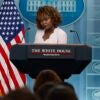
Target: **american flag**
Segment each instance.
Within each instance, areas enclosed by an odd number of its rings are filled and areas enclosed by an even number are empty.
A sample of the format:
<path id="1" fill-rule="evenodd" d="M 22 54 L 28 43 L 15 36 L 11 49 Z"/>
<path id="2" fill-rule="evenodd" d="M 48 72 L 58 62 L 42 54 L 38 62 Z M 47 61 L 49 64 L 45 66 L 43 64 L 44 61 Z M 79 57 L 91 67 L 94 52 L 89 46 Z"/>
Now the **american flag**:
<path id="1" fill-rule="evenodd" d="M 10 60 L 9 56 L 10 50 L 13 45 L 18 43 L 22 43 L 22 39 L 24 35 L 25 31 L 24 33 L 24 25 L 19 13 L 17 9 L 15 3 L 14 5 L 14 0 L 4 0 L 3 3 L 0 8 L 0 90 L 3 95 L 7 94 L 8 92 L 17 88 L 23 87 L 26 83 L 26 78 L 25 74 L 20 73 L 15 66 Z M 25 42 L 25 39 L 23 39 L 23 42 Z"/>

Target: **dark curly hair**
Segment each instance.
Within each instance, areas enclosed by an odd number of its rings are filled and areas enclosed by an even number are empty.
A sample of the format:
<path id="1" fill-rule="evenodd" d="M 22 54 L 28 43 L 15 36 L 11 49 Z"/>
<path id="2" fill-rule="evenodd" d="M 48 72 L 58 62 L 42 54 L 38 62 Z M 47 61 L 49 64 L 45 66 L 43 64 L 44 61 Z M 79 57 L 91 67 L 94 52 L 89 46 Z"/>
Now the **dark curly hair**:
<path id="1" fill-rule="evenodd" d="M 37 75 L 36 80 L 34 85 L 33 90 L 34 91 L 36 92 L 40 87 L 41 85 L 47 82 L 54 82 L 55 84 L 58 83 L 62 83 L 63 81 L 60 77 L 54 70 L 48 69 L 43 69 L 45 70 L 41 70 L 39 74 Z"/>
<path id="2" fill-rule="evenodd" d="M 44 28 L 41 26 L 41 22 L 44 18 L 46 15 L 50 17 L 53 23 L 54 27 L 57 27 L 61 22 L 61 18 L 59 12 L 56 10 L 58 9 L 56 9 L 51 6 L 43 6 L 39 8 L 37 12 L 36 18 L 37 28 L 42 29 Z"/>

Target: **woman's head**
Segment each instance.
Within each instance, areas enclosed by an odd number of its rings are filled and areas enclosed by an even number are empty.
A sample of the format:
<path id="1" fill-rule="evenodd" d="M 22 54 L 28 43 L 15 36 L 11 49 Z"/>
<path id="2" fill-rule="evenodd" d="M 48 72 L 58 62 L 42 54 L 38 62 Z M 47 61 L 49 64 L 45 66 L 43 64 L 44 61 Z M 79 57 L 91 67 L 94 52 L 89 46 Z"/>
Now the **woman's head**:
<path id="1" fill-rule="evenodd" d="M 61 85 L 58 85 L 50 89 L 48 93 L 45 98 L 45 100 L 78 100 L 77 96 L 74 90 L 75 89 L 73 89 L 69 86 L 65 85 L 67 86 L 63 85 L 59 84 Z"/>
<path id="2" fill-rule="evenodd" d="M 4 100 L 40 100 L 40 99 L 36 94 L 32 94 L 30 90 L 26 87 L 22 87 L 24 88 L 21 88 L 14 90 L 11 91 L 2 98 Z"/>
<path id="3" fill-rule="evenodd" d="M 38 95 L 41 99 L 42 100 L 44 100 L 46 95 L 47 95 L 50 89 L 57 85 L 58 84 L 56 84 L 53 82 L 48 82 L 44 83 L 43 85 L 41 85 L 39 89 L 35 92 L 37 96 Z"/>
<path id="4" fill-rule="evenodd" d="M 50 28 L 50 24 L 52 28 L 53 25 L 53 27 L 57 27 L 60 23 L 61 22 L 61 18 L 60 15 L 56 9 L 51 6 L 42 6 L 44 7 L 40 7 L 37 12 L 36 23 L 37 21 L 37 27 L 40 29 L 45 29 L 45 28 L 48 24 Z"/>
<path id="5" fill-rule="evenodd" d="M 61 83 L 62 81 L 60 77 L 59 77 L 55 71 L 48 69 L 44 69 L 46 70 L 43 70 L 37 75 L 35 84 L 34 89 L 35 93 L 40 87 L 40 86 L 47 82 Z"/>

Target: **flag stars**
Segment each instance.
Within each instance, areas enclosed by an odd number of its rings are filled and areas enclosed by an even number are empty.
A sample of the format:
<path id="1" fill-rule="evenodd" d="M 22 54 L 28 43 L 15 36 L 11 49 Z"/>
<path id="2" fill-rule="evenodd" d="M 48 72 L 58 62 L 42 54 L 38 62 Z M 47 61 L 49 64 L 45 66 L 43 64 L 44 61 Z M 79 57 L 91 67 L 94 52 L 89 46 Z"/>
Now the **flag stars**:
<path id="1" fill-rule="evenodd" d="M 12 5 L 10 9 L 13 10 L 13 9 Z"/>
<path id="2" fill-rule="evenodd" d="M 6 15 L 9 15 L 9 12 L 6 12 Z"/>
<path id="3" fill-rule="evenodd" d="M 19 22 L 18 22 L 15 24 L 19 25 Z"/>
<path id="4" fill-rule="evenodd" d="M 12 30 L 14 30 L 14 27 L 11 27 Z"/>
<path id="5" fill-rule="evenodd" d="M 0 25 L 3 25 L 3 22 L 0 22 Z"/>
<path id="6" fill-rule="evenodd" d="M 10 27 L 7 27 L 7 30 L 10 30 Z"/>
<path id="7" fill-rule="evenodd" d="M 11 2 L 12 5 L 15 3 Z"/>
<path id="8" fill-rule="evenodd" d="M 3 6 L 5 4 L 3 1 Z"/>
<path id="9" fill-rule="evenodd" d="M 3 12 L 3 15 L 5 15 L 5 12 Z"/>
<path id="10" fill-rule="evenodd" d="M 17 20 L 20 20 L 20 17 L 17 17 Z"/>
<path id="11" fill-rule="evenodd" d="M 13 20 L 16 20 L 16 17 L 13 17 Z"/>
<path id="12" fill-rule="evenodd" d="M 5 32 L 2 32 L 2 35 L 5 35 Z"/>
<path id="13" fill-rule="evenodd" d="M 7 32 L 6 35 L 9 35 L 9 32 Z"/>
<path id="14" fill-rule="evenodd" d="M 7 4 L 7 1 L 4 3 Z"/>
<path id="15" fill-rule="evenodd" d="M 14 33 L 12 32 L 9 34 L 14 35 Z"/>
<path id="16" fill-rule="evenodd" d="M 15 22 L 12 22 L 12 25 L 15 25 Z"/>
<path id="17" fill-rule="evenodd" d="M 4 22 L 4 25 L 7 25 L 7 22 Z"/>
<path id="18" fill-rule="evenodd" d="M 7 3 L 10 5 L 10 2 Z"/>
<path id="19" fill-rule="evenodd" d="M 11 22 L 8 22 L 8 25 L 11 25 Z"/>
<path id="20" fill-rule="evenodd" d="M 3 27 L 4 30 L 6 30 L 6 27 Z"/>
<path id="21" fill-rule="evenodd" d="M 10 8 L 11 7 L 7 7 L 8 11 Z"/>
<path id="22" fill-rule="evenodd" d="M 23 24 L 22 20 L 21 23 L 22 24 Z"/>
<path id="23" fill-rule="evenodd" d="M 3 17 L 0 19 L 4 20 L 4 17 Z"/>
<path id="24" fill-rule="evenodd" d="M 1 17 L 0 20 L 1 18 L 0 23 L 0 30 L 1 34 L 3 37 L 5 41 L 6 43 L 7 41 L 7 43 L 11 41 L 14 36 L 18 33 L 19 33 L 20 30 L 19 30 L 23 24 L 23 23 L 20 17 L 20 13 L 18 11 L 16 6 L 14 5 L 12 4 L 14 4 L 12 0 L 12 3 L 11 0 L 7 0 L 9 1 L 5 0 L 6 4 L 5 3 L 2 7 L 1 5 L 0 14 Z"/>
<path id="25" fill-rule="evenodd" d="M 4 7 L 4 10 L 8 9 L 6 8 L 8 7 Z"/>
<path id="26" fill-rule="evenodd" d="M 9 20 L 12 20 L 12 17 L 9 17 Z"/>
<path id="27" fill-rule="evenodd" d="M 8 17 L 5 17 L 5 20 L 8 20 Z"/>
<path id="28" fill-rule="evenodd" d="M 8 39 L 8 37 L 5 37 L 6 42 Z"/>
<path id="29" fill-rule="evenodd" d="M 12 12 L 10 12 L 10 15 L 12 15 Z"/>
<path id="30" fill-rule="evenodd" d="M 1 10 L 3 10 L 3 7 L 1 7 Z"/>
<path id="31" fill-rule="evenodd" d="M 14 29 L 18 30 L 20 28 L 17 27 Z"/>
<path id="32" fill-rule="evenodd" d="M 15 10 L 18 8 L 14 7 Z"/>
<path id="33" fill-rule="evenodd" d="M 16 15 L 16 12 L 14 12 L 14 15 Z"/>

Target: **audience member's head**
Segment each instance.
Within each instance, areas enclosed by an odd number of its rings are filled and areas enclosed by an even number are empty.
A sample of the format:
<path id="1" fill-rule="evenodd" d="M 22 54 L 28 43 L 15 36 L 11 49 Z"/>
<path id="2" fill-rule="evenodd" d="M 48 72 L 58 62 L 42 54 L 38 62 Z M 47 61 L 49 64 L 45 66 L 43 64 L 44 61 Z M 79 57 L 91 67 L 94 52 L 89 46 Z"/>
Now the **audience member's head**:
<path id="1" fill-rule="evenodd" d="M 40 100 L 44 100 L 46 95 L 48 94 L 49 90 L 55 86 L 56 86 L 56 84 L 52 82 L 47 82 L 42 85 L 40 87 L 35 93 L 42 99 Z"/>
<path id="2" fill-rule="evenodd" d="M 49 69 L 44 69 L 46 70 L 43 70 L 37 75 L 35 84 L 33 90 L 34 91 L 36 92 L 38 88 L 39 89 L 41 85 L 47 82 L 50 82 L 59 83 L 63 82 L 59 76 L 60 75 L 56 75 L 58 74 L 54 71 Z"/>
<path id="3" fill-rule="evenodd" d="M 1 99 L 3 100 L 39 100 L 39 99 L 36 95 L 31 93 L 28 88 L 24 87 L 26 88 L 22 88 L 14 90 L 10 92 Z"/>
<path id="4" fill-rule="evenodd" d="M 58 85 L 50 89 L 48 93 L 45 98 L 45 100 L 78 100 L 77 96 L 74 90 L 72 90 L 74 89 L 69 86 L 61 85 L 62 84 Z"/>
<path id="5" fill-rule="evenodd" d="M 58 85 L 63 85 L 67 87 L 69 87 L 75 91 L 73 85 L 68 82 L 63 82 Z"/>

